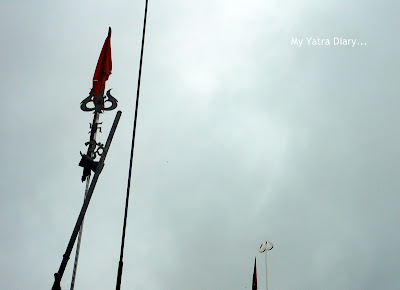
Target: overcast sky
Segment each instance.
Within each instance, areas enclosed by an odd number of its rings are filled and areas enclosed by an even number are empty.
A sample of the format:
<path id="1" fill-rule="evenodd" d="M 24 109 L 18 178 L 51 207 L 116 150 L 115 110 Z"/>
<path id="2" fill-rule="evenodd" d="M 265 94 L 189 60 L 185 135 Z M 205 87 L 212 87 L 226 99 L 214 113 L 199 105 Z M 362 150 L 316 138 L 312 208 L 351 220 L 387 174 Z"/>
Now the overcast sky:
<path id="1" fill-rule="evenodd" d="M 265 289 L 265 257 L 256 250 L 266 237 L 276 246 L 268 254 L 268 289 L 400 289 L 399 172 L 400 124 L 398 95 L 400 58 L 399 48 L 400 4 L 396 1 L 301 1 L 257 0 L 149 1 L 149 5 L 131 194 L 126 241 L 122 289 L 251 289 L 254 256 L 257 260 L 259 289 Z M 112 29 L 113 72 L 106 85 L 118 101 L 122 117 L 86 216 L 75 289 L 114 289 L 117 274 L 128 171 L 144 7 L 145 1 L 1 1 L 0 25 L 1 40 L 0 93 L 2 107 L 0 117 L 0 228 L 1 234 L 0 289 L 50 289 L 81 207 L 85 185 L 81 182 L 80 151 L 85 151 L 92 114 L 80 110 L 80 102 L 88 95 L 98 57 L 110 25 Z M 102 131 L 97 140 L 105 143 L 116 111 L 101 114 Z M 72 255 L 62 281 L 62 289 L 69 289 L 73 261 Z"/>

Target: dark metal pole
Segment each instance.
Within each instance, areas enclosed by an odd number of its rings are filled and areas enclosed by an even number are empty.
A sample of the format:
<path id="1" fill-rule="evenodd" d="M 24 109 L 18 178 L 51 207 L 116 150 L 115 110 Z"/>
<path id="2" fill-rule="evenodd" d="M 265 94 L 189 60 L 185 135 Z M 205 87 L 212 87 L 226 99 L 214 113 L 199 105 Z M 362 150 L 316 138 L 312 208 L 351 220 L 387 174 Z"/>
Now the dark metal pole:
<path id="1" fill-rule="evenodd" d="M 127 191 L 125 205 L 125 211 L 124 216 L 123 229 L 121 243 L 120 258 L 118 268 L 117 280 L 116 285 L 116 290 L 120 290 L 121 286 L 123 265 L 123 260 L 125 240 L 126 228 L 127 221 L 129 200 L 131 179 L 134 148 L 136 128 L 139 99 L 140 88 L 142 67 L 143 56 L 146 26 L 147 14 L 148 0 L 146 0 L 145 5 L 144 21 L 143 26 L 142 36 L 141 49 L 139 69 L 137 89 L 136 101 L 134 121 L 132 139 L 131 148 L 129 169 L 128 178 Z"/>
<path id="2" fill-rule="evenodd" d="M 81 210 L 76 223 L 70 239 L 58 272 L 54 274 L 55 280 L 53 285 L 52 290 L 61 290 L 60 283 L 63 275 L 73 247 L 83 220 L 95 187 L 98 180 L 100 174 L 104 166 L 104 162 L 110 146 L 120 118 L 122 113 L 121 111 L 118 111 L 115 118 L 111 129 L 104 148 L 103 154 L 102 154 L 98 165 L 89 188 L 88 192 Z"/>

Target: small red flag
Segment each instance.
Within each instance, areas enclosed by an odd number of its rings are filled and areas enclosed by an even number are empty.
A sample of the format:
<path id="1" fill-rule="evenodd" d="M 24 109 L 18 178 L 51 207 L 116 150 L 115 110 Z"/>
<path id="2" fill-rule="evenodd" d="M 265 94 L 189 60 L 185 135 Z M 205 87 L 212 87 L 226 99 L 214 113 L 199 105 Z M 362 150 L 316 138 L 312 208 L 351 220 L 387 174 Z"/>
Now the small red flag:
<path id="1" fill-rule="evenodd" d="M 93 78 L 93 85 L 94 101 L 101 91 L 103 94 L 105 90 L 105 84 L 109 77 L 111 73 L 112 69 L 111 46 L 110 39 L 111 41 L 111 27 L 109 27 L 108 35 L 105 41 L 100 54 L 96 68 Z"/>
<path id="2" fill-rule="evenodd" d="M 253 290 L 257 290 L 257 278 L 256 263 L 256 259 L 255 257 L 254 269 L 253 274 L 252 289 Z"/>

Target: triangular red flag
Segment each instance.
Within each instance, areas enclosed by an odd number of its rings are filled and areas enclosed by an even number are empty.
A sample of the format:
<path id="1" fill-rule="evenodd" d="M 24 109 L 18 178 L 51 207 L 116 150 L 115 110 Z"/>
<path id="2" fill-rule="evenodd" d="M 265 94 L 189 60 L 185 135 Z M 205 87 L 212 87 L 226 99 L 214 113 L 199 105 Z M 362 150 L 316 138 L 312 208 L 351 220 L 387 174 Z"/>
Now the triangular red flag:
<path id="1" fill-rule="evenodd" d="M 105 84 L 109 77 L 111 73 L 112 69 L 111 46 L 110 39 L 111 41 L 111 27 L 109 27 L 108 35 L 105 41 L 100 54 L 96 68 L 93 78 L 93 91 L 95 99 L 99 94 L 100 92 L 104 93 L 105 89 Z"/>
<path id="2" fill-rule="evenodd" d="M 257 278 L 256 263 L 256 259 L 255 257 L 254 269 L 253 274 L 252 289 L 253 290 L 257 290 Z"/>

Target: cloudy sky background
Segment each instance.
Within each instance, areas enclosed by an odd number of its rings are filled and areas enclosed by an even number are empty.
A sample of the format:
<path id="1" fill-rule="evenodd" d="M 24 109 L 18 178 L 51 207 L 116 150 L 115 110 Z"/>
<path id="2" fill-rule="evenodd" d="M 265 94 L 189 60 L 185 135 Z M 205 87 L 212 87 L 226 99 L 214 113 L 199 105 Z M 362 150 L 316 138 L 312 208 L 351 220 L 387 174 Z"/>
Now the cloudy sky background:
<path id="1" fill-rule="evenodd" d="M 398 29 L 400 4 L 395 1 L 264 1 L 258 0 L 150 1 L 144 59 L 122 285 L 123 289 L 250 289 L 254 262 L 256 255 L 260 290 L 265 287 L 264 257 L 256 248 L 267 237 L 276 245 L 268 255 L 269 289 L 398 289 L 400 284 L 399 185 L 398 156 L 400 123 L 398 90 L 400 61 Z M 83 201 L 84 183 L 80 182 L 79 151 L 85 151 L 92 114 L 80 111 L 79 105 L 89 92 L 95 66 L 109 26 L 112 30 L 113 73 L 106 85 L 118 100 L 123 114 L 86 216 L 75 289 L 114 289 L 116 280 L 129 161 L 144 5 L 144 1 L 4 1 L 0 2 L 1 61 L 0 168 L 1 289 L 50 289 Z M 115 115 L 115 111 L 101 115 L 103 132 L 97 140 L 104 143 Z M 332 45 L 332 37 L 353 38 L 364 44 L 353 47 Z M 308 46 L 305 37 L 330 38 L 331 46 Z M 69 289 L 73 260 L 72 255 L 62 281 L 62 289 Z M 292 37 L 305 38 L 302 48 L 291 45 Z"/>

